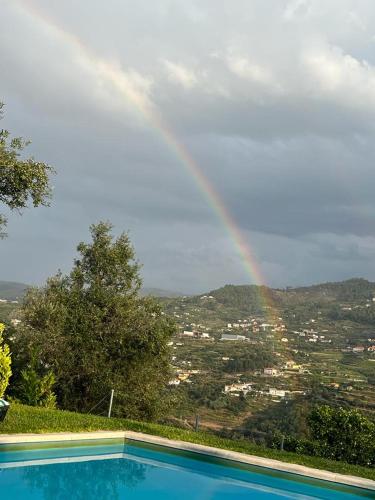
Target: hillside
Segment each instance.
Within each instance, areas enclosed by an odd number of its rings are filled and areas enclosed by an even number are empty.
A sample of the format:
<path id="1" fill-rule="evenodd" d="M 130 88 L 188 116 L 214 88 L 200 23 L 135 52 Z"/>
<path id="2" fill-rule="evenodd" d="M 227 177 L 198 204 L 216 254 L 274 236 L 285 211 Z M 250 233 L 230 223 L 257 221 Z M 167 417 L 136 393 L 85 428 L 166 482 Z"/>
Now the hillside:
<path id="1" fill-rule="evenodd" d="M 180 298 L 182 297 L 164 299 L 164 303 L 170 312 L 176 308 L 190 309 L 206 317 L 216 314 L 223 320 L 233 320 L 233 316 L 240 315 L 258 314 L 267 316 L 267 309 L 271 306 L 281 314 L 286 311 L 300 311 L 306 308 L 306 312 L 318 309 L 329 309 L 334 305 L 347 303 L 356 304 L 362 304 L 367 301 L 371 302 L 375 294 L 375 283 L 359 278 L 355 278 L 341 282 L 320 284 L 302 287 L 279 289 L 274 289 L 263 286 L 251 285 L 227 285 L 202 295 Z"/>
<path id="2" fill-rule="evenodd" d="M 340 282 L 331 282 L 296 288 L 288 287 L 284 289 L 275 289 L 253 285 L 241 286 L 227 285 L 219 289 L 211 291 L 208 295 L 213 296 L 218 302 L 232 307 L 257 309 L 262 302 L 259 298 L 266 293 L 276 305 L 283 307 L 297 304 L 308 301 L 320 304 L 325 304 L 336 302 L 372 300 L 375 295 L 375 283 L 366 280 L 361 278 L 354 278 Z"/>
<path id="3" fill-rule="evenodd" d="M 0 299 L 12 300 L 16 300 L 22 298 L 25 292 L 29 285 L 23 283 L 4 281 L 0 281 Z"/>
<path id="4" fill-rule="evenodd" d="M 164 297 L 168 297 L 172 298 L 179 297 L 186 295 L 180 292 L 162 289 L 161 288 L 145 287 L 141 289 L 141 295 L 144 296 Z"/>
<path id="5" fill-rule="evenodd" d="M 228 285 L 200 296 L 159 299 L 167 313 L 175 319 L 179 332 L 173 345 L 173 361 L 177 378 L 174 382 L 190 406 L 184 413 L 192 421 L 194 413 L 199 413 L 203 424 L 209 428 L 222 429 L 267 443 L 275 430 L 302 437 L 306 431 L 306 416 L 314 403 L 329 404 L 359 409 L 375 421 L 375 300 L 375 283 L 356 278 L 336 283 L 326 283 L 299 288 L 273 289 L 251 285 L 236 286 Z"/>

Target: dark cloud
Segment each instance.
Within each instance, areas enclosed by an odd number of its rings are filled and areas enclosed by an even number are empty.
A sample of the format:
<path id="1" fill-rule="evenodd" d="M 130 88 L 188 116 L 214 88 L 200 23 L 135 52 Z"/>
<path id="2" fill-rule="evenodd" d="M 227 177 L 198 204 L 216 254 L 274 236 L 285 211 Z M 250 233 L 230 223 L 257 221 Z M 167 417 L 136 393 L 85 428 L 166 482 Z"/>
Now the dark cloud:
<path id="1" fill-rule="evenodd" d="M 26 211 L 22 217 L 10 214 L 8 239 L 1 242 L 2 279 L 40 282 L 59 268 L 69 269 L 77 242 L 88 237 L 88 225 L 103 218 L 113 221 L 117 232 L 128 229 L 142 263 L 146 285 L 189 291 L 205 290 L 227 283 L 249 282 L 234 244 L 204 192 L 150 114 L 158 114 L 184 144 L 235 219 L 258 260 L 259 266 L 270 285 L 284 286 L 359 275 L 375 279 L 371 264 L 375 251 L 373 186 L 375 182 L 374 159 L 375 72 L 374 50 L 375 8 L 372 1 L 336 0 L 269 0 L 228 2 L 224 0 L 135 2 L 121 0 L 98 1 L 16 0 L 3 5 L 0 50 L 3 71 L 0 86 L 0 98 L 6 102 L 6 118 L 1 125 L 32 140 L 31 153 L 57 167 L 52 207 Z"/>

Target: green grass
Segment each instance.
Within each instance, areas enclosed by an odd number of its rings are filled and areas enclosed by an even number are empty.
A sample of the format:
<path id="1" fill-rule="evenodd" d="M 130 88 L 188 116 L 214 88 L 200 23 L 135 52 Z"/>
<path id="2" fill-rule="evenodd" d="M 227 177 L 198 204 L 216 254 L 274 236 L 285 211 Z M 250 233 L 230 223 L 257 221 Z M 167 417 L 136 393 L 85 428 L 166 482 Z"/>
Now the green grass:
<path id="1" fill-rule="evenodd" d="M 306 456 L 265 448 L 254 444 L 246 440 L 233 440 L 221 438 L 209 433 L 189 431 L 167 426 L 152 423 L 138 422 L 124 419 L 108 418 L 85 414 L 81 414 L 64 411 L 30 407 L 13 403 L 4 421 L 0 425 L 0 434 L 35 433 L 62 432 L 76 432 L 106 430 L 130 430 L 167 438 L 206 445 L 283 461 L 344 474 L 359 476 L 375 480 L 375 469 L 328 460 L 323 458 Z"/>

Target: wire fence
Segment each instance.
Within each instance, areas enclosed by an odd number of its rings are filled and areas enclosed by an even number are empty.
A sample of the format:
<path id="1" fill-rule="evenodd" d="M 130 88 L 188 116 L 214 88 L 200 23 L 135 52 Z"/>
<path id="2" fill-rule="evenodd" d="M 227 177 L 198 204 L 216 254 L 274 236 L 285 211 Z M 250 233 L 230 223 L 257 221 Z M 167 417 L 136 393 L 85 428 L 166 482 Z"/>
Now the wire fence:
<path id="1" fill-rule="evenodd" d="M 109 394 L 107 393 L 86 413 L 90 414 L 94 414 L 99 416 L 105 416 L 110 417 L 111 415 L 114 395 L 114 391 L 112 389 Z M 95 413 L 92 413 L 98 408 L 100 409 L 100 413 L 99 411 L 95 411 Z M 102 405 L 101 409 L 100 405 Z"/>

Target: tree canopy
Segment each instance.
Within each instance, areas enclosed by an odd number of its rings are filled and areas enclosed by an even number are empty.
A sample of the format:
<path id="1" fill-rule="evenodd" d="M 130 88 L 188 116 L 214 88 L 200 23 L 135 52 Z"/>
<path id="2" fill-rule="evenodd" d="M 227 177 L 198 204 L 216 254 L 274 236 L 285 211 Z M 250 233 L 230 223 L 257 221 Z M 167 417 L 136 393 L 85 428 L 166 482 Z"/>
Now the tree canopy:
<path id="1" fill-rule="evenodd" d="M 334 460 L 344 460 L 351 463 L 373 466 L 375 462 L 375 424 L 355 409 L 335 408 L 325 405 L 316 407 L 309 416 L 309 423 L 313 439 L 319 443 L 320 451 L 321 455 Z"/>
<path id="2" fill-rule="evenodd" d="M 53 171 L 52 167 L 42 162 L 38 162 L 32 158 L 21 158 L 22 152 L 30 143 L 19 137 L 12 138 L 7 130 L 0 128 L 0 203 L 12 210 L 21 210 L 27 207 L 30 200 L 34 207 L 42 205 L 48 205 L 51 195 L 51 189 L 49 183 L 49 176 Z M 0 213 L 0 229 L 2 236 L 7 221 L 6 217 Z M 0 102 L 0 120 L 2 117 L 3 103 Z"/>
<path id="3" fill-rule="evenodd" d="M 40 373 L 52 370 L 56 379 L 55 388 L 58 403 L 62 408 L 89 412 L 111 389 L 115 390 L 114 414 L 141 419 L 154 418 L 160 409 L 166 385 L 170 376 L 170 354 L 168 342 L 174 331 L 174 325 L 162 312 L 160 307 L 152 298 L 139 296 L 141 281 L 134 251 L 127 234 L 122 234 L 115 240 L 111 234 L 112 226 L 107 222 L 91 226 L 92 243 L 79 243 L 77 248 L 80 255 L 75 261 L 71 272 L 65 276 L 59 273 L 48 280 L 44 287 L 31 289 L 26 296 L 23 306 L 23 326 L 19 332 L 15 351 L 26 359 L 38 352 Z"/>

